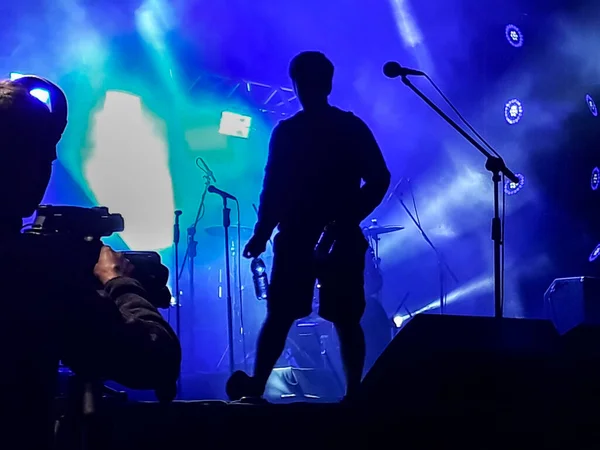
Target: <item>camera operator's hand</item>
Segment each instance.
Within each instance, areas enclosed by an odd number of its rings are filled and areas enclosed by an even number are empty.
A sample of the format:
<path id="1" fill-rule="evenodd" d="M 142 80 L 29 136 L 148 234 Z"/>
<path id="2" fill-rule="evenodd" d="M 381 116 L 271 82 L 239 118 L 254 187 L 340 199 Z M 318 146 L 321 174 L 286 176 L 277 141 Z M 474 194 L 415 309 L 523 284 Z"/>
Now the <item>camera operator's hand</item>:
<path id="1" fill-rule="evenodd" d="M 120 253 L 116 252 L 109 246 L 103 246 L 100 252 L 99 258 L 94 268 L 94 274 L 102 283 L 104 285 L 114 278 L 125 276 L 129 276 L 133 270 L 133 266 L 129 260 Z"/>

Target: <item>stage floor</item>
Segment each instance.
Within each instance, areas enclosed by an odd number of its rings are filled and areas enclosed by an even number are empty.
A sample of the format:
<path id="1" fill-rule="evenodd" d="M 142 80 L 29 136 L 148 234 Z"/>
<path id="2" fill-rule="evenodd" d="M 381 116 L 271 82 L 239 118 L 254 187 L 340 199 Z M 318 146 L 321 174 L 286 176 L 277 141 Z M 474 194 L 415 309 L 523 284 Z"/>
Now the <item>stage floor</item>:
<path id="1" fill-rule="evenodd" d="M 450 448 L 454 445 L 478 449 L 497 448 L 500 442 L 515 444 L 514 439 L 518 436 L 520 443 L 526 438 L 529 448 L 573 448 L 574 439 L 579 441 L 588 439 L 587 431 L 597 430 L 598 421 L 587 414 L 575 414 L 570 410 L 558 415 L 556 411 L 535 411 L 535 404 L 528 408 L 518 407 L 511 411 L 492 411 L 462 415 L 448 411 L 416 416 L 399 412 L 399 404 L 391 399 L 384 405 L 380 404 L 377 409 L 337 404 L 310 404 L 304 403 L 255 405 L 239 404 L 216 401 L 175 402 L 167 406 L 151 403 L 131 403 L 113 406 L 104 411 L 102 430 L 103 448 L 114 450 L 180 450 L 184 449 L 257 447 L 264 448 L 338 448 L 342 446 L 378 448 L 392 445 L 404 448 Z M 550 447 L 543 443 L 552 440 Z"/>

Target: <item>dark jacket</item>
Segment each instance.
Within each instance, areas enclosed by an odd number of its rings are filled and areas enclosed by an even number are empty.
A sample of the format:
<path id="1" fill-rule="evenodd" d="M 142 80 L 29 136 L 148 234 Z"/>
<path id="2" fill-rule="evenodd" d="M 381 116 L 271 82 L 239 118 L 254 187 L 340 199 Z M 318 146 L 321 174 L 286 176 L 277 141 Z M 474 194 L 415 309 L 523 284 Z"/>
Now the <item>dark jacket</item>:
<path id="1" fill-rule="evenodd" d="M 145 299 L 146 293 L 136 280 L 123 277 L 112 280 L 106 285 L 102 294 L 98 293 L 88 277 L 93 267 L 85 267 L 67 250 L 35 236 L 12 234 L 0 239 L 0 280 L 2 287 L 0 315 L 0 345 L 1 351 L 0 448 L 46 448 L 52 434 L 52 406 L 56 388 L 58 363 L 62 359 L 77 373 L 87 378 L 99 380 L 112 380 L 134 389 L 163 389 L 175 383 L 179 375 L 181 356 L 180 344 L 174 332 L 155 307 Z"/>
<path id="2" fill-rule="evenodd" d="M 255 234 L 267 241 L 277 225 L 280 231 L 296 235 L 317 236 L 329 222 L 336 221 L 358 226 L 381 202 L 389 186 L 390 175 L 380 149 L 372 133 L 365 123 L 353 114 L 334 107 L 328 107 L 317 111 L 302 111 L 278 124 L 272 134 L 262 191 Z"/>

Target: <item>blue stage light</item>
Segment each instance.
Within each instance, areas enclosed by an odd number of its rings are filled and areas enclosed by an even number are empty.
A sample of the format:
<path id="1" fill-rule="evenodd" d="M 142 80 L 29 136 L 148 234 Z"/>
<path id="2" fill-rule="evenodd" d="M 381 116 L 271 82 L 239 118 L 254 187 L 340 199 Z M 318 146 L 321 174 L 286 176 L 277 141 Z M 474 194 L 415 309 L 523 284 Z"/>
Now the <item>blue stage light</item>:
<path id="1" fill-rule="evenodd" d="M 595 191 L 598 190 L 600 183 L 600 170 L 597 166 L 592 170 L 591 181 L 591 189 Z"/>
<path id="2" fill-rule="evenodd" d="M 586 103 L 589 109 L 593 116 L 597 117 L 598 115 L 598 110 L 596 105 L 590 94 L 586 95 Z"/>
<path id="3" fill-rule="evenodd" d="M 514 47 L 518 48 L 523 46 L 523 35 L 519 28 L 514 25 L 510 24 L 506 26 L 505 32 L 506 38 L 510 44 Z"/>
<path id="4" fill-rule="evenodd" d="M 31 95 L 47 105 L 49 105 L 50 100 L 50 96 L 49 92 L 43 89 L 34 89 L 30 91 Z"/>
<path id="5" fill-rule="evenodd" d="M 518 193 L 524 186 L 524 184 L 525 180 L 523 175 L 518 173 L 517 172 L 516 177 L 519 179 L 519 183 L 515 183 L 509 180 L 506 181 L 504 188 L 504 192 L 508 195 L 514 195 Z"/>
<path id="6" fill-rule="evenodd" d="M 510 99 L 505 105 L 505 118 L 507 122 L 511 125 L 518 123 L 522 117 L 523 113 L 523 107 L 521 102 L 517 99 Z"/>
<path id="7" fill-rule="evenodd" d="M 30 91 L 31 95 L 39 100 L 45 104 L 50 108 L 51 106 L 51 102 L 50 95 L 48 91 L 43 89 L 34 89 Z M 10 72 L 10 81 L 14 81 L 24 77 L 26 75 L 16 72 Z"/>
<path id="8" fill-rule="evenodd" d="M 589 262 L 592 262 L 596 260 L 600 255 L 600 244 L 598 244 L 591 253 L 589 257 Z"/>

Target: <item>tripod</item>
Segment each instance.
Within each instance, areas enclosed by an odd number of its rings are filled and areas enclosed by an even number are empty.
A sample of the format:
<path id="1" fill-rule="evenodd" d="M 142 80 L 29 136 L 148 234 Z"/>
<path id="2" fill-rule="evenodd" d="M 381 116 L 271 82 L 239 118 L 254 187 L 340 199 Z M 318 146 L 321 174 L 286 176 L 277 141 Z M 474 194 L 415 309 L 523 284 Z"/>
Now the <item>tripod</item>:
<path id="1" fill-rule="evenodd" d="M 71 375 L 68 380 L 66 403 L 66 409 L 56 423 L 55 430 L 55 447 L 67 450 L 102 450 L 106 448 L 106 444 L 103 440 L 105 434 L 102 428 L 102 418 L 101 413 L 102 405 L 110 399 L 119 402 L 127 402 L 127 394 L 105 386 L 102 382 L 77 375 Z"/>

